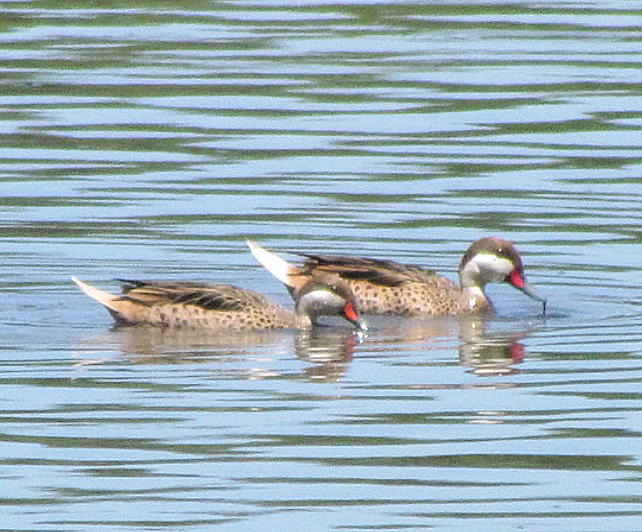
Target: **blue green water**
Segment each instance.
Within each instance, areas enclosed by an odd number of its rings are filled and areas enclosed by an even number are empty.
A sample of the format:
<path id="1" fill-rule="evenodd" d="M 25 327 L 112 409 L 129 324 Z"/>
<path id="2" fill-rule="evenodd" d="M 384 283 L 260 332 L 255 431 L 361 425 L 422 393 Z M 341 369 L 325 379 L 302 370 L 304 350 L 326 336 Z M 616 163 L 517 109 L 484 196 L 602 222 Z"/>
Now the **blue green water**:
<path id="1" fill-rule="evenodd" d="M 638 2 L 283 2 L 138 2 L 109 5 L 0 0 L 0 489 L 0 529 L 9 531 L 222 530 L 371 530 L 631 532 L 642 530 L 642 405 L 641 262 L 642 79 Z M 362 343 L 340 325 L 313 334 L 286 332 L 224 337 L 176 332 L 112 330 L 109 315 L 71 285 L 70 274 L 115 291 L 118 278 L 203 280 L 252 287 L 289 306 L 287 292 L 254 262 L 243 242 L 249 237 L 296 262 L 288 251 L 349 253 L 423 264 L 455 280 L 459 258 L 473 240 L 489 234 L 513 240 L 522 253 L 529 281 L 550 299 L 545 319 L 538 304 L 506 286 L 489 287 L 498 315 L 482 320 L 373 320 Z"/>

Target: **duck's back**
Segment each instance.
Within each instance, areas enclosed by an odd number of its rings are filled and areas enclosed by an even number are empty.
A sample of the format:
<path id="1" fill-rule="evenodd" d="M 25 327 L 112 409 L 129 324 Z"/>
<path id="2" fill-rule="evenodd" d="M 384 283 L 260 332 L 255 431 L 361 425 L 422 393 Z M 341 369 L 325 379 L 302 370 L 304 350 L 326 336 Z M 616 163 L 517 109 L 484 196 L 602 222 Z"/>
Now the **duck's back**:
<path id="1" fill-rule="evenodd" d="M 115 317 L 123 323 L 146 323 L 168 327 L 194 327 L 225 330 L 258 330 L 294 326 L 294 314 L 261 294 L 231 285 L 213 285 L 197 283 L 148 282 L 140 281 L 124 281 L 122 300 L 134 304 L 127 306 L 128 310 Z"/>

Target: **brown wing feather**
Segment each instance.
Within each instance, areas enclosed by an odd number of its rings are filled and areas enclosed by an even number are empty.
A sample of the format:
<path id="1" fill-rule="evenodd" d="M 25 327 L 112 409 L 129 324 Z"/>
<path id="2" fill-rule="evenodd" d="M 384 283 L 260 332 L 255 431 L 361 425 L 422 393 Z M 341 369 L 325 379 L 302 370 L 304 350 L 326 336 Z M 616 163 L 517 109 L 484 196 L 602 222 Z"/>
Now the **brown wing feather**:
<path id="1" fill-rule="evenodd" d="M 258 305 L 265 305 L 269 302 L 267 298 L 255 292 L 230 285 L 212 285 L 200 283 L 178 282 L 153 282 L 121 280 L 124 284 L 123 289 L 123 297 L 151 306 L 172 304 L 197 306 L 207 310 L 234 311 L 243 311 Z"/>
<path id="2" fill-rule="evenodd" d="M 355 280 L 363 280 L 384 286 L 398 286 L 406 282 L 429 282 L 440 275 L 433 271 L 416 265 L 405 265 L 393 261 L 349 256 L 315 255 L 302 254 L 307 258 L 302 267 L 304 273 L 310 275 L 322 272 L 329 272 L 337 274 L 346 279 Z"/>

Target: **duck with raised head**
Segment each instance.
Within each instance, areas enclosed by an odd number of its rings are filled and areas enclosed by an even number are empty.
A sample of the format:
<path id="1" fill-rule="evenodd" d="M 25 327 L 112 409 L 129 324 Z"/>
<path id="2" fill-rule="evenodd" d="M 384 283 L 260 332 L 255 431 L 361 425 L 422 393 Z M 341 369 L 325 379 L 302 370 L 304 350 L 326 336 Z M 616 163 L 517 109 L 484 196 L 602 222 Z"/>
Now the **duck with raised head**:
<path id="1" fill-rule="evenodd" d="M 298 254 L 307 258 L 299 268 L 252 242 L 247 242 L 254 257 L 294 294 L 312 276 L 322 273 L 331 273 L 338 276 L 350 286 L 362 313 L 405 316 L 434 316 L 489 312 L 493 307 L 484 289 L 487 283 L 508 283 L 533 299 L 542 303 L 545 313 L 546 299 L 541 296 L 527 283 L 521 258 L 514 245 L 506 240 L 496 237 L 484 237 L 474 242 L 463 255 L 459 267 L 459 285 L 435 272 L 415 265 L 401 264 L 393 261 L 347 256 Z"/>
<path id="2" fill-rule="evenodd" d="M 280 328 L 307 328 L 316 326 L 318 316 L 340 316 L 362 331 L 366 329 L 365 323 L 359 318 L 354 296 L 347 284 L 337 274 L 322 274 L 310 276 L 294 293 L 295 309 L 291 311 L 279 305 L 260 293 L 231 285 L 176 282 L 154 282 L 121 280 L 123 284 L 122 294 L 113 294 L 94 287 L 74 277 L 71 278 L 85 294 L 102 304 L 110 313 L 118 325 L 148 325 L 166 327 L 202 328 L 217 331 L 253 331 Z"/>

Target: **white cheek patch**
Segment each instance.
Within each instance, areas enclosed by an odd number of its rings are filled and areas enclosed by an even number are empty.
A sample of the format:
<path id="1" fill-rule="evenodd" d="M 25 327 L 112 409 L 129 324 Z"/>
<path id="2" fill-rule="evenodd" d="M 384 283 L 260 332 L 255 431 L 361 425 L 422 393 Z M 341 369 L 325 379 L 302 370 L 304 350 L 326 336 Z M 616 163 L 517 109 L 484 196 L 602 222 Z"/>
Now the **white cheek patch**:
<path id="1" fill-rule="evenodd" d="M 300 298 L 298 302 L 298 308 L 306 310 L 313 315 L 333 315 L 338 313 L 343 307 L 344 303 L 343 299 L 336 294 L 327 290 L 322 289 L 318 289 L 307 293 Z"/>
<path id="2" fill-rule="evenodd" d="M 478 270 L 478 274 L 485 283 L 493 283 L 502 282 L 510 273 L 514 268 L 513 263 L 508 259 L 489 253 L 477 253 L 469 263 L 469 266 L 473 266 Z"/>

